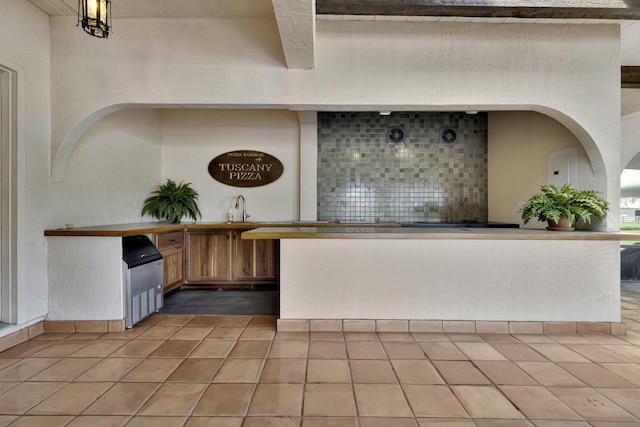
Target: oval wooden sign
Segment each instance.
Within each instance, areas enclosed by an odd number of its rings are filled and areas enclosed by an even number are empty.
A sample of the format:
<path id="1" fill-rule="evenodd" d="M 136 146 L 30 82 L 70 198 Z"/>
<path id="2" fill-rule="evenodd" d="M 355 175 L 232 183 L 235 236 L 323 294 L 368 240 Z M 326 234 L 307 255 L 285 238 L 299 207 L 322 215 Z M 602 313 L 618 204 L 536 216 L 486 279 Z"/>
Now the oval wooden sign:
<path id="1" fill-rule="evenodd" d="M 209 164 L 208 169 L 209 173 L 215 180 L 231 186 L 240 187 L 255 187 L 265 185 L 275 181 L 283 174 L 283 164 L 275 157 L 269 154 L 263 152 L 248 150 L 241 150 L 224 153 L 214 158 Z"/>

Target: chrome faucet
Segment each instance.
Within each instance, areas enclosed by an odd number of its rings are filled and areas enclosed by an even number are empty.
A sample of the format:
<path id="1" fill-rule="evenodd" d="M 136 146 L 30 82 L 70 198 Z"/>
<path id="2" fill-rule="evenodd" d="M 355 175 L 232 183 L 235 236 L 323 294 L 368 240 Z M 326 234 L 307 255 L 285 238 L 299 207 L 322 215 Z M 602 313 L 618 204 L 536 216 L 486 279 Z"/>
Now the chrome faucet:
<path id="1" fill-rule="evenodd" d="M 246 209 L 246 201 L 244 197 L 245 196 L 240 195 L 236 197 L 235 205 L 235 209 L 239 209 L 240 205 L 240 199 L 242 199 L 242 221 L 246 223 L 247 219 L 250 215 L 247 214 Z"/>

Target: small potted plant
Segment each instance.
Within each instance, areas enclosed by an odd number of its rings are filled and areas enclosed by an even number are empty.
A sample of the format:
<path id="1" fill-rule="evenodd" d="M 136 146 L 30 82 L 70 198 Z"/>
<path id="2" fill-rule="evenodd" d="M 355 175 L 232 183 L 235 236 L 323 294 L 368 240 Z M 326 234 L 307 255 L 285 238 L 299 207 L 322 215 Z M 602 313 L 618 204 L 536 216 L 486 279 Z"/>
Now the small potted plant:
<path id="1" fill-rule="evenodd" d="M 553 185 L 542 185 L 539 192 L 530 197 L 528 201 L 522 205 L 518 211 L 525 225 L 534 217 L 541 221 L 548 221 L 547 229 L 557 231 L 570 231 L 574 229 L 576 220 L 581 220 L 589 224 L 592 216 L 598 219 L 602 219 L 609 207 L 609 202 L 599 197 L 597 192 L 593 190 L 576 190 L 570 182 L 559 189 Z"/>
<path id="2" fill-rule="evenodd" d="M 179 223 L 184 216 L 188 217 L 196 220 L 202 216 L 197 205 L 198 193 L 191 187 L 191 183 L 183 183 L 177 184 L 172 179 L 167 179 L 167 183 L 159 185 L 158 189 L 152 193 L 153 195 L 147 198 L 144 203 L 141 215 L 148 214 L 167 223 Z"/>

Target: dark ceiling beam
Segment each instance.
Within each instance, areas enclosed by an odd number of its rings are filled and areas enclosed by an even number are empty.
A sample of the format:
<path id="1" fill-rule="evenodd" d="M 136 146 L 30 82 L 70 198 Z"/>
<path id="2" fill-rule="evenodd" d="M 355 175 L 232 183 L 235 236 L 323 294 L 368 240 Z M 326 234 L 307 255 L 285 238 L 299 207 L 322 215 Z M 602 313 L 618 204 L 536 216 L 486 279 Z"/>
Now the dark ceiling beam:
<path id="1" fill-rule="evenodd" d="M 621 88 L 640 88 L 640 66 L 621 66 Z"/>
<path id="2" fill-rule="evenodd" d="M 640 0 L 561 0 L 533 1 L 528 2 L 503 0 L 499 1 L 457 0 L 316 0 L 316 13 L 330 15 L 363 15 L 426 16 L 479 17 L 490 17 L 499 18 L 504 17 L 538 19 L 542 18 L 563 19 L 619 19 L 635 20 L 640 19 Z"/>

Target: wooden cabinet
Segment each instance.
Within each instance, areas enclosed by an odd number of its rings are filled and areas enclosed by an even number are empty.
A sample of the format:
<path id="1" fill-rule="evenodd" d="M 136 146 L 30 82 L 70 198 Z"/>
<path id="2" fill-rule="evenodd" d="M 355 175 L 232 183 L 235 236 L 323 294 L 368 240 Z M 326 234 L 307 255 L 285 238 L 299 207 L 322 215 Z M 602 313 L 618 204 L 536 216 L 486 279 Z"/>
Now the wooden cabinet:
<path id="1" fill-rule="evenodd" d="M 277 240 L 241 240 L 241 233 L 246 230 L 204 229 L 202 230 L 188 230 L 187 235 L 186 287 L 211 287 L 231 289 L 277 289 L 279 278 L 279 245 Z"/>
<path id="2" fill-rule="evenodd" d="M 188 242 L 187 247 L 187 282 L 207 282 L 228 281 L 232 280 L 231 257 L 231 236 L 229 231 L 223 230 L 206 230 L 202 231 L 189 231 L 187 235 Z"/>
<path id="3" fill-rule="evenodd" d="M 163 256 L 163 289 L 165 294 L 179 288 L 184 282 L 184 231 L 176 231 L 174 232 L 160 233 L 155 235 L 155 244 L 157 248 Z"/>
<path id="4" fill-rule="evenodd" d="M 278 261 L 279 251 L 278 240 L 241 240 L 241 232 L 234 232 L 233 238 L 235 255 L 234 270 L 235 279 L 245 281 L 277 281 L 279 276 L 278 273 L 279 259 Z"/>

